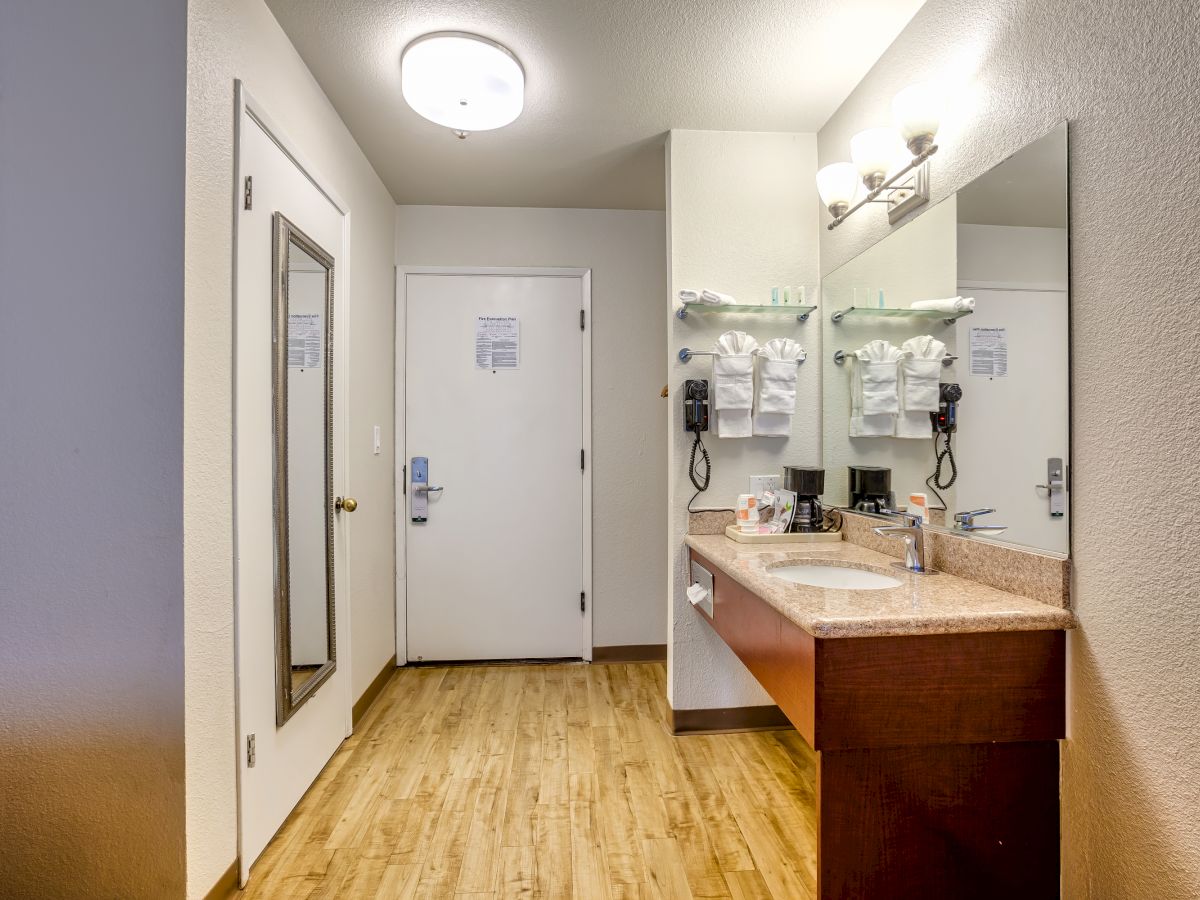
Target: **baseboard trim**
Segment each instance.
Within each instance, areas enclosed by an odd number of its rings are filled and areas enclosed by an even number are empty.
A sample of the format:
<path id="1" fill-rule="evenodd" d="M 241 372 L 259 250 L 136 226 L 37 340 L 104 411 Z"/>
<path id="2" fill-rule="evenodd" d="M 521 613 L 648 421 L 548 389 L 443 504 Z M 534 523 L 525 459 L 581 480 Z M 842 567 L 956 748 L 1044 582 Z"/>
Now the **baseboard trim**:
<path id="1" fill-rule="evenodd" d="M 209 891 L 204 895 L 204 900 L 226 900 L 234 894 L 238 888 L 239 862 L 236 858 Z"/>
<path id="2" fill-rule="evenodd" d="M 592 653 L 592 663 L 653 662 L 665 661 L 667 657 L 667 649 L 666 644 L 642 644 L 640 645 L 626 645 L 594 647 Z"/>
<path id="3" fill-rule="evenodd" d="M 382 691 L 388 680 L 396 671 L 397 656 L 394 654 L 375 677 L 359 699 L 354 703 L 352 711 L 352 727 L 356 727 Z"/>
<path id="4" fill-rule="evenodd" d="M 673 735 L 794 729 L 792 725 L 778 706 L 772 705 L 730 708 L 696 709 L 675 710 L 668 705 L 669 726 Z"/>

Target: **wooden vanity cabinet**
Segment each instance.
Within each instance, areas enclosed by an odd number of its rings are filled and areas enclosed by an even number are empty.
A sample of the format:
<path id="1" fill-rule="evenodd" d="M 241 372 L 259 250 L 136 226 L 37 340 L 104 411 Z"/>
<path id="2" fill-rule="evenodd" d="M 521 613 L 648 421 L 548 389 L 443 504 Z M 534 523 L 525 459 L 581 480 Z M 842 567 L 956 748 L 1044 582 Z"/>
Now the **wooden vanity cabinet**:
<path id="1" fill-rule="evenodd" d="M 904 636 L 817 638 L 799 627 L 693 550 L 692 558 L 714 574 L 713 615 L 700 612 L 752 673 L 817 754 L 818 896 L 824 900 L 916 898 L 1058 898 L 1059 889 L 1059 740 L 1065 736 L 1065 634 L 1061 631 L 982 632 Z"/>

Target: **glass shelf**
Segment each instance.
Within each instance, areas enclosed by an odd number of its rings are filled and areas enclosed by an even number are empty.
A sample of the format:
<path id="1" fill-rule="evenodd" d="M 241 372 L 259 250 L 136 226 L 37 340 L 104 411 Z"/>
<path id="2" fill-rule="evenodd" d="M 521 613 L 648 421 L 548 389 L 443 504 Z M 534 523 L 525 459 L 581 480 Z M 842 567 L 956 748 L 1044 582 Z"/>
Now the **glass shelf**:
<path id="1" fill-rule="evenodd" d="M 864 307 L 852 307 L 832 312 L 830 319 L 835 323 L 841 322 L 846 316 L 927 319 L 941 319 L 947 324 L 971 314 L 974 310 L 962 310 L 950 313 L 938 310 Z"/>
<path id="2" fill-rule="evenodd" d="M 795 315 L 798 321 L 806 321 L 811 313 L 816 310 L 816 305 L 794 305 L 790 304 L 778 305 L 719 304 L 708 304 L 697 302 L 685 302 L 675 313 L 680 320 L 685 319 L 690 311 L 709 312 L 728 314 L 762 314 Z"/>

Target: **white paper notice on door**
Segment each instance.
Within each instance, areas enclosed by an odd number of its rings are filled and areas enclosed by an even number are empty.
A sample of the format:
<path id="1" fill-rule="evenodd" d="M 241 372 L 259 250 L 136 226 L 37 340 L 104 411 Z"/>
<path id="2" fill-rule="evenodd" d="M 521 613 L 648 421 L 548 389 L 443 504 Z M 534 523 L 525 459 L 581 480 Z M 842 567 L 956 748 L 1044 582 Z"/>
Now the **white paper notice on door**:
<path id="1" fill-rule="evenodd" d="M 1002 327 L 970 327 L 970 372 L 971 376 L 996 377 L 1006 377 L 1008 373 L 1008 350 L 1007 329 Z"/>
<path id="2" fill-rule="evenodd" d="M 519 318 L 515 316 L 479 316 L 476 320 L 475 351 L 476 368 L 485 369 L 519 369 L 520 346 Z"/>
<path id="3" fill-rule="evenodd" d="M 287 362 L 288 368 L 314 368 L 320 366 L 321 356 L 321 313 L 288 314 Z"/>

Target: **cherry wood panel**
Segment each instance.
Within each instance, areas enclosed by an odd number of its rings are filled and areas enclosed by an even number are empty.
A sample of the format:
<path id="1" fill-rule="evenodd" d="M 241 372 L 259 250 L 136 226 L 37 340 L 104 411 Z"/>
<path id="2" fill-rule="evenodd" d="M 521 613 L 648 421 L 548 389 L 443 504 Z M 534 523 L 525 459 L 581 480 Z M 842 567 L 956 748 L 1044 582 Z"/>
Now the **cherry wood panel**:
<path id="1" fill-rule="evenodd" d="M 1048 900 L 1059 897 L 1059 755 L 1056 741 L 1023 743 L 951 745 L 821 752 L 818 767 L 818 897 L 822 900 L 929 900 L 933 898 L 971 898 L 975 900 Z"/>
<path id="2" fill-rule="evenodd" d="M 812 637 L 779 614 L 775 609 L 732 579 L 698 553 L 693 552 L 692 557 L 714 575 L 714 614 L 710 621 L 717 632 L 764 688 L 809 744 L 814 747 L 814 645 Z"/>
<path id="3" fill-rule="evenodd" d="M 816 665 L 817 693 L 816 750 L 929 744 L 1054 740 L 1065 736 L 1065 634 L 1060 631 L 1012 632 L 857 638 L 818 641 Z"/>

